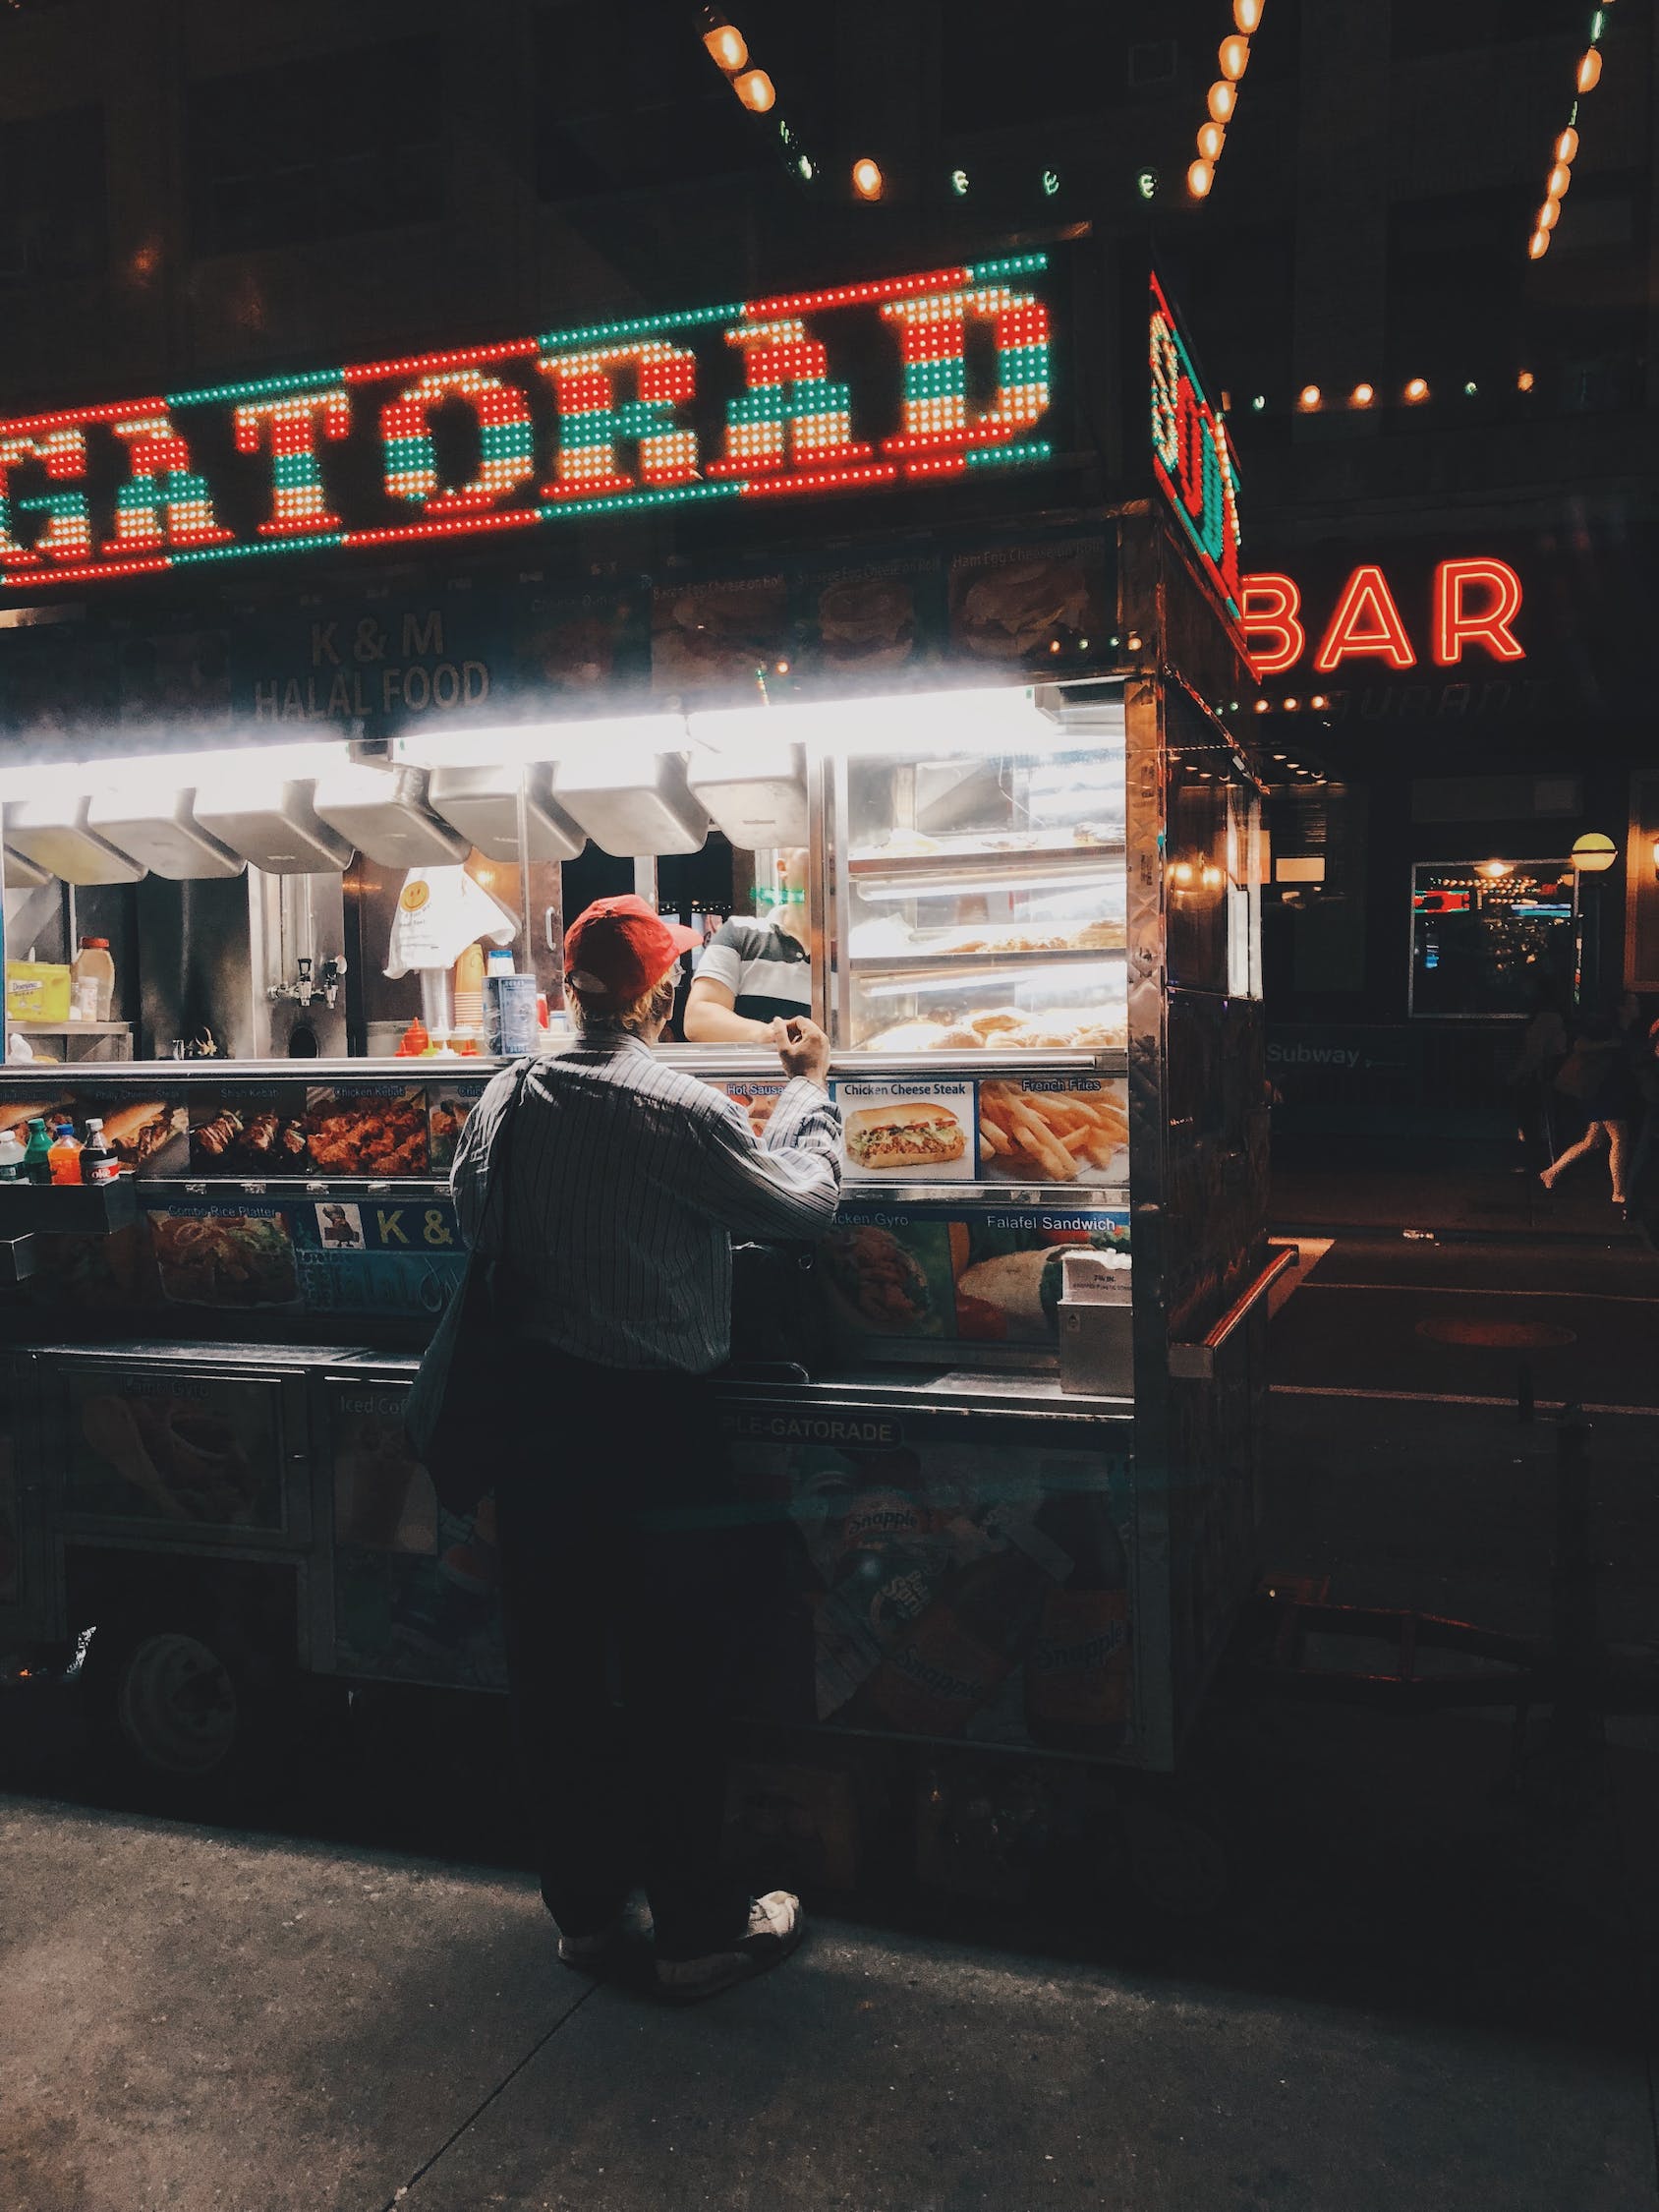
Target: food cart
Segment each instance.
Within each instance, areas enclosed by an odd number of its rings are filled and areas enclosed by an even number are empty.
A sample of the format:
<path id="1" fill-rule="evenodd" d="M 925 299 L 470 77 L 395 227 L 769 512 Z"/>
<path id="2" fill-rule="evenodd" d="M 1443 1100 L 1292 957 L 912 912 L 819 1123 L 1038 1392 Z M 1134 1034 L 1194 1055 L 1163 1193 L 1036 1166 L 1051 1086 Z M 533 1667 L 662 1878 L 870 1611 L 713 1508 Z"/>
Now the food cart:
<path id="1" fill-rule="evenodd" d="M 199 1780 L 233 1761 L 272 1680 L 302 1674 L 495 1689 L 502 1680 L 491 1512 L 452 1519 L 403 1441 L 400 1411 L 420 1348 L 463 1265 L 445 1171 L 490 1068 L 482 955 L 498 945 L 534 987 L 510 1004 L 534 1050 L 560 1049 L 560 916 L 598 892 L 636 888 L 712 932 L 804 847 L 810 985 L 849 1131 L 842 1207 L 815 1266 L 834 1348 L 806 1367 L 775 1346 L 741 1345 L 722 1389 L 733 1457 L 756 1508 L 788 1526 L 811 1656 L 748 1684 L 754 1706 L 806 1727 L 1061 1754 L 1167 1772 L 1256 1568 L 1267 1252 L 1257 931 L 1258 787 L 1240 740 L 1236 495 L 1227 437 L 1159 282 L 1084 237 L 984 262 L 0 425 L 0 702 L 7 965 L 63 966 L 87 930 L 115 949 L 109 1022 L 9 1012 L 0 1122 L 100 1116 L 126 1171 L 104 1190 L 0 1186 L 7 1418 L 0 1473 L 0 1649 L 66 1646 L 83 1633 L 126 1747 L 155 1771 Z M 670 1043 L 659 1048 L 763 1120 L 780 1084 L 771 1054 Z M 586 554 L 625 529 L 628 559 L 535 567 L 576 528 Z M 438 561 L 368 587 L 343 562 Z M 1093 1365 L 1062 1368 L 1062 1326 Z M 309 590 L 269 583 L 287 553 Z"/>

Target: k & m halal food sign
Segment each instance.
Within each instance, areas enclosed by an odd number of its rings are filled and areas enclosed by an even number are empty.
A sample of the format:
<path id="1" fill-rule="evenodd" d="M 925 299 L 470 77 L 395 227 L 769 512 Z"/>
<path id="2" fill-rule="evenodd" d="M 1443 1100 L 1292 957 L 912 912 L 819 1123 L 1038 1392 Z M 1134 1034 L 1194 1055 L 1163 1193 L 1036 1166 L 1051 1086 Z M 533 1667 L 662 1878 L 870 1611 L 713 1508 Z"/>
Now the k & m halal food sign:
<path id="1" fill-rule="evenodd" d="M 586 517 L 713 500 L 806 498 L 1044 464 L 1051 402 L 1049 255 L 1034 251 L 1007 259 L 402 358 L 0 420 L 0 596 L 282 553 L 527 530 Z"/>

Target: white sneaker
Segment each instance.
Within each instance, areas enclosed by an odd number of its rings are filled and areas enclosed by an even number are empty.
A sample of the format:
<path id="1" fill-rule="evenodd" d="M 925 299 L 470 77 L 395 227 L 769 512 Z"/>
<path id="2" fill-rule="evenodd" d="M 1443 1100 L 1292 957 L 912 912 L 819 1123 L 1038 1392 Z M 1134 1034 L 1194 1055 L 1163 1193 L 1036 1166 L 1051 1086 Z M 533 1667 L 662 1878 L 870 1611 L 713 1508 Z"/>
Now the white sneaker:
<path id="1" fill-rule="evenodd" d="M 729 1950 L 683 1961 L 657 1960 L 656 1970 L 659 1994 L 672 2002 L 689 2003 L 710 1997 L 765 1971 L 782 1960 L 798 1946 L 806 1930 L 798 1896 L 778 1890 L 751 1901 L 746 1934 Z"/>

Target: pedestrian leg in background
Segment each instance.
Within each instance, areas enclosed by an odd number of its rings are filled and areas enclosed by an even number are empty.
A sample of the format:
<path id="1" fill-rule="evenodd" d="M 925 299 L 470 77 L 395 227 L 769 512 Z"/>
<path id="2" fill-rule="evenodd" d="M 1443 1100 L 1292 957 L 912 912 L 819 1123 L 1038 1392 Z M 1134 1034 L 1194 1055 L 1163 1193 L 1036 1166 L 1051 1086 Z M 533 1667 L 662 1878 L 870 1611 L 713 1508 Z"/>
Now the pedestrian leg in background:
<path id="1" fill-rule="evenodd" d="M 1552 1166 L 1541 1173 L 1539 1179 L 1546 1190 L 1552 1189 L 1564 1172 L 1578 1161 L 1599 1149 L 1608 1141 L 1607 1129 L 1601 1122 L 1592 1122 L 1583 1137 L 1557 1157 Z"/>
<path id="2" fill-rule="evenodd" d="M 1628 1177 L 1628 1164 L 1630 1152 L 1630 1123 L 1624 1120 L 1613 1120 L 1602 1125 L 1608 1133 L 1613 1202 L 1621 1207 L 1627 1204 L 1632 1184 Z"/>

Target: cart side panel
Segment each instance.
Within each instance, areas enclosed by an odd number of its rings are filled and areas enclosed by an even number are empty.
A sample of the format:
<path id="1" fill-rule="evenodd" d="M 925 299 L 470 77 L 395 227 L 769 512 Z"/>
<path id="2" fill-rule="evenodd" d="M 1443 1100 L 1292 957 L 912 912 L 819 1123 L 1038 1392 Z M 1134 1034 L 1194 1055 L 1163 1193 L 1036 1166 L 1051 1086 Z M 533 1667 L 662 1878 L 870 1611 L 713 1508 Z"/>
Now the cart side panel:
<path id="1" fill-rule="evenodd" d="M 32 1363 L 24 1356 L 0 1361 L 0 1644 L 12 1645 L 60 1636 L 64 1632 L 61 1582 L 51 1531 L 48 1456 L 42 1451 L 37 1380 Z"/>
<path id="2" fill-rule="evenodd" d="M 1126 1422 L 951 1412 L 732 1392 L 724 1418 L 738 1483 L 737 1544 L 752 1548 L 750 1584 L 770 1595 L 748 1629 L 741 1672 L 741 1708 L 771 1720 L 887 1735 L 1065 1752 L 1130 1764 L 1145 1763 L 1135 1509 Z"/>

